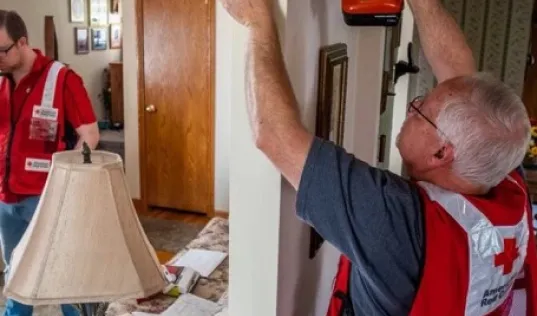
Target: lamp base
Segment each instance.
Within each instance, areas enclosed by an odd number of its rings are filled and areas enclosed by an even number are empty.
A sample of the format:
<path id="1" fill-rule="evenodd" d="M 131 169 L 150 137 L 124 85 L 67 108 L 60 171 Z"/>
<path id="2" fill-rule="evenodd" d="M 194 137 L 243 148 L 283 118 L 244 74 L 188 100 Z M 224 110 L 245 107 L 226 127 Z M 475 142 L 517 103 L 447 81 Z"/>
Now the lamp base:
<path id="1" fill-rule="evenodd" d="M 107 306 L 108 308 L 108 303 L 88 303 L 84 304 L 78 304 L 76 305 L 79 310 L 81 314 L 79 315 L 84 316 L 104 316 L 106 312 Z"/>

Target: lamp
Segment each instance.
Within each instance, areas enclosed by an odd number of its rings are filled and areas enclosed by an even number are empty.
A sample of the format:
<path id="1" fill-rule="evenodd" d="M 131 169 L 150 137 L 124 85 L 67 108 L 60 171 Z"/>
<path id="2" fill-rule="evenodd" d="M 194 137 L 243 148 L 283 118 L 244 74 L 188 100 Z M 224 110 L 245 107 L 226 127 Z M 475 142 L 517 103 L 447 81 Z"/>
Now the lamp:
<path id="1" fill-rule="evenodd" d="M 76 304 L 106 302 L 122 299 L 143 298 L 164 290 L 166 280 L 163 271 L 139 221 L 126 185 L 122 161 L 119 155 L 104 151 L 90 151 L 85 143 L 83 153 L 78 150 L 58 152 L 53 155 L 51 167 L 43 193 L 27 230 L 13 253 L 7 282 L 4 292 L 6 296 L 28 305 Z"/>

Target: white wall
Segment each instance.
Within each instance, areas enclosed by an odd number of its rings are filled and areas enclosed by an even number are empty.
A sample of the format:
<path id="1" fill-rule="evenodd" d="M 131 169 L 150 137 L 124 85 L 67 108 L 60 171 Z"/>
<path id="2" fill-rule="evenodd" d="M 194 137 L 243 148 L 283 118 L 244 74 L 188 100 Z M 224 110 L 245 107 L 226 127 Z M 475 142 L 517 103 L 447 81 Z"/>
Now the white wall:
<path id="1" fill-rule="evenodd" d="M 295 217 L 295 192 L 266 159 L 254 146 L 246 114 L 243 83 L 245 30 L 233 23 L 232 27 L 226 29 L 237 37 L 231 43 L 233 53 L 231 57 L 233 85 L 232 92 L 231 115 L 232 120 L 230 162 L 230 205 L 233 210 L 230 215 L 230 315 L 239 316 L 260 315 L 325 315 L 339 254 L 333 247 L 325 243 L 315 260 L 308 260 L 309 238 L 309 228 Z M 318 57 L 320 45 L 347 42 L 349 51 L 349 70 L 345 135 L 345 147 L 367 162 L 374 163 L 376 154 L 376 137 L 378 130 L 381 76 L 384 48 L 384 28 L 349 28 L 342 21 L 340 3 L 327 0 L 279 0 L 281 38 L 292 83 L 302 111 L 302 119 L 310 131 L 314 130 L 317 89 Z"/>
<path id="2" fill-rule="evenodd" d="M 408 101 L 410 76 L 416 76 L 411 74 L 407 74 L 399 78 L 397 83 L 394 88 L 395 95 L 393 99 L 393 107 L 391 137 L 391 141 L 389 153 L 389 164 L 388 169 L 397 174 L 401 174 L 403 169 L 401 157 L 397 148 L 396 147 L 396 138 L 406 117 L 406 112 Z M 400 60 L 408 61 L 408 55 L 407 51 L 408 43 L 413 41 L 414 27 L 414 21 L 412 13 L 408 5 L 406 5 L 402 15 L 400 45 L 398 51 L 396 62 Z M 417 56 L 413 56 L 414 61 L 417 61 Z"/>
<path id="3" fill-rule="evenodd" d="M 2 0 L 1 9 L 16 10 L 24 20 L 27 26 L 29 34 L 31 46 L 40 49 L 44 52 L 44 16 L 49 15 L 54 16 L 54 20 L 58 42 L 58 50 L 60 61 L 69 64 L 82 78 L 92 102 L 95 111 L 98 119 L 104 118 L 104 106 L 99 97 L 103 87 L 103 70 L 108 67 L 109 62 L 119 61 L 121 57 L 121 50 L 117 49 L 113 50 L 108 49 L 104 51 L 90 51 L 90 54 L 84 55 L 75 55 L 74 48 L 74 28 L 82 25 L 78 24 L 73 24 L 69 22 L 69 5 L 67 0 Z"/>
<path id="4" fill-rule="evenodd" d="M 233 20 L 225 14 L 225 10 L 218 5 L 216 9 L 216 62 L 215 66 L 216 72 L 215 115 L 215 207 L 216 211 L 229 211 L 229 171 L 230 123 L 231 84 L 233 80 L 230 76 L 231 71 L 230 56 L 231 52 L 229 44 L 232 40 L 229 32 L 225 31 L 232 27 Z M 125 119 L 125 155 L 126 173 L 131 194 L 133 198 L 140 198 L 141 187 L 140 178 L 138 108 L 138 98 L 137 89 L 138 79 L 135 0 L 122 0 L 123 12 L 123 46 L 124 50 L 123 63 L 130 66 L 124 68 L 124 97 Z"/>
<path id="5" fill-rule="evenodd" d="M 135 0 L 123 0 L 121 4 L 123 17 L 123 63 L 129 67 L 123 67 L 124 103 L 124 126 L 125 148 L 125 170 L 131 196 L 135 199 L 139 199 L 141 195 L 139 147 L 138 101 L 138 57 L 136 23 L 136 13 Z"/>
<path id="6" fill-rule="evenodd" d="M 216 10 L 216 59 L 215 72 L 216 70 L 215 105 L 216 109 L 215 114 L 216 119 L 215 124 L 215 209 L 222 211 L 229 211 L 229 150 L 231 145 L 230 132 L 230 117 L 232 96 L 231 81 L 229 75 L 232 71 L 232 65 L 230 62 L 232 53 L 229 44 L 233 39 L 232 35 L 228 30 L 234 21 L 218 3 Z"/>

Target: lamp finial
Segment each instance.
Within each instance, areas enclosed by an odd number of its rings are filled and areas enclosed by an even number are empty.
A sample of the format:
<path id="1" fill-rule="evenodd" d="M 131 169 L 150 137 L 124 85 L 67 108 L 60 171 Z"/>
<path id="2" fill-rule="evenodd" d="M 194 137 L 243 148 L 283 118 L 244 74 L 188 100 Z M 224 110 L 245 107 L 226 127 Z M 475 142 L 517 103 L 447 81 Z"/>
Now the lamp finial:
<path id="1" fill-rule="evenodd" d="M 84 158 L 84 164 L 90 164 L 92 163 L 91 158 L 91 150 L 87 143 L 85 142 L 83 142 L 83 149 L 82 153 Z"/>

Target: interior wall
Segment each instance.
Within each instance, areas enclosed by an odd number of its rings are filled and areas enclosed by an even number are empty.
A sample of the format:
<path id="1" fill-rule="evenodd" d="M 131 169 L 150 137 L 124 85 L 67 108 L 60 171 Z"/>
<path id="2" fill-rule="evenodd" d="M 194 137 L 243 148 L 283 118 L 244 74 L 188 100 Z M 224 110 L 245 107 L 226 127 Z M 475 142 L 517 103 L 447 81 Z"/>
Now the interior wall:
<path id="1" fill-rule="evenodd" d="M 229 159 L 230 163 L 230 211 L 229 277 L 229 315 L 238 316 L 276 316 L 278 289 L 278 269 L 280 218 L 281 176 L 268 159 L 255 147 L 249 122 L 247 116 L 244 79 L 246 46 L 248 33 L 247 29 L 231 20 L 229 27 L 223 30 L 233 35 L 233 41 L 228 41 L 226 49 L 231 50 L 230 61 L 231 67 L 229 75 L 231 87 L 231 130 Z M 286 0 L 279 0 L 276 8 L 282 17 L 279 22 L 284 22 L 287 8 Z M 284 30 L 284 23 L 279 23 L 280 30 Z"/>
<path id="2" fill-rule="evenodd" d="M 326 242 L 314 260 L 308 260 L 309 238 L 309 228 L 295 216 L 295 191 L 280 175 L 263 155 L 255 148 L 247 119 L 243 79 L 246 30 L 237 24 L 228 30 L 235 35 L 232 45 L 232 78 L 237 78 L 232 84 L 231 116 L 233 123 L 231 131 L 230 172 L 230 205 L 233 210 L 230 215 L 230 315 L 244 316 L 249 315 L 325 315 L 340 252 Z M 317 95 L 317 81 L 319 50 L 322 45 L 344 42 L 348 44 L 349 66 L 347 93 L 347 104 L 344 146 L 366 162 L 375 163 L 379 119 L 380 91 L 385 32 L 383 28 L 350 28 L 344 24 L 341 14 L 340 4 L 327 0 L 312 0 L 292 1 L 280 0 L 278 9 L 281 39 L 292 84 L 301 108 L 302 119 L 309 130 L 313 132 L 315 123 Z"/>
<path id="3" fill-rule="evenodd" d="M 390 147 L 389 154 L 388 164 L 387 166 L 390 171 L 397 174 L 401 174 L 403 170 L 403 165 L 402 160 L 396 145 L 396 140 L 407 114 L 407 107 L 409 100 L 409 82 L 417 75 L 413 74 L 408 74 L 399 78 L 394 87 L 395 96 L 393 98 L 392 115 L 391 142 L 387 145 Z M 408 55 L 407 50 L 408 44 L 412 42 L 414 31 L 414 21 L 412 13 L 409 6 L 405 6 L 402 14 L 400 38 L 400 45 L 397 51 L 397 57 L 395 62 L 402 60 L 408 62 Z M 416 56 L 412 56 L 414 61 L 416 60 Z"/>
<path id="4" fill-rule="evenodd" d="M 289 1 L 286 30 L 285 49 L 288 68 L 293 86 L 302 110 L 302 119 L 310 131 L 314 133 L 317 101 L 319 62 L 319 50 L 321 46 L 342 42 L 348 45 L 349 62 L 346 105 L 344 147 L 361 159 L 371 164 L 376 164 L 377 137 L 379 126 L 379 107 L 380 103 L 385 31 L 383 28 L 358 28 L 345 25 L 341 13 L 340 4 L 327 0 L 306 0 L 304 1 Z M 325 315 L 340 254 L 333 246 L 326 242 L 313 260 L 308 259 L 310 228 L 299 220 L 295 214 L 296 192 L 286 181 L 282 181 L 282 193 L 280 223 L 280 245 L 278 287 L 278 315 Z"/>
<path id="5" fill-rule="evenodd" d="M 215 67 L 216 71 L 215 112 L 215 207 L 216 211 L 229 211 L 229 160 L 230 136 L 230 118 L 231 82 L 236 79 L 231 76 L 230 56 L 231 52 L 229 44 L 232 34 L 228 30 L 232 25 L 233 21 L 219 4 L 216 9 L 216 38 Z M 138 80 L 137 53 L 136 16 L 136 0 L 122 0 L 123 12 L 124 37 L 123 41 L 124 53 L 123 59 L 124 64 L 129 66 L 124 68 L 124 101 L 125 119 L 125 149 L 126 173 L 131 194 L 134 199 L 140 198 L 141 187 L 140 178 L 138 106 Z"/>
<path id="6" fill-rule="evenodd" d="M 5 9 L 17 11 L 24 20 L 28 28 L 30 45 L 43 51 L 44 53 L 44 18 L 47 14 L 53 16 L 58 40 L 58 50 L 60 61 L 66 63 L 81 76 L 92 102 L 97 118 L 102 119 L 105 113 L 103 104 L 99 96 L 101 93 L 104 85 L 103 72 L 110 62 L 119 61 L 121 57 L 121 49 L 98 51 L 91 51 L 86 55 L 76 55 L 74 50 L 75 46 L 74 28 L 85 25 L 70 23 L 69 18 L 69 2 L 65 0 L 2 0 L 1 8 Z"/>

